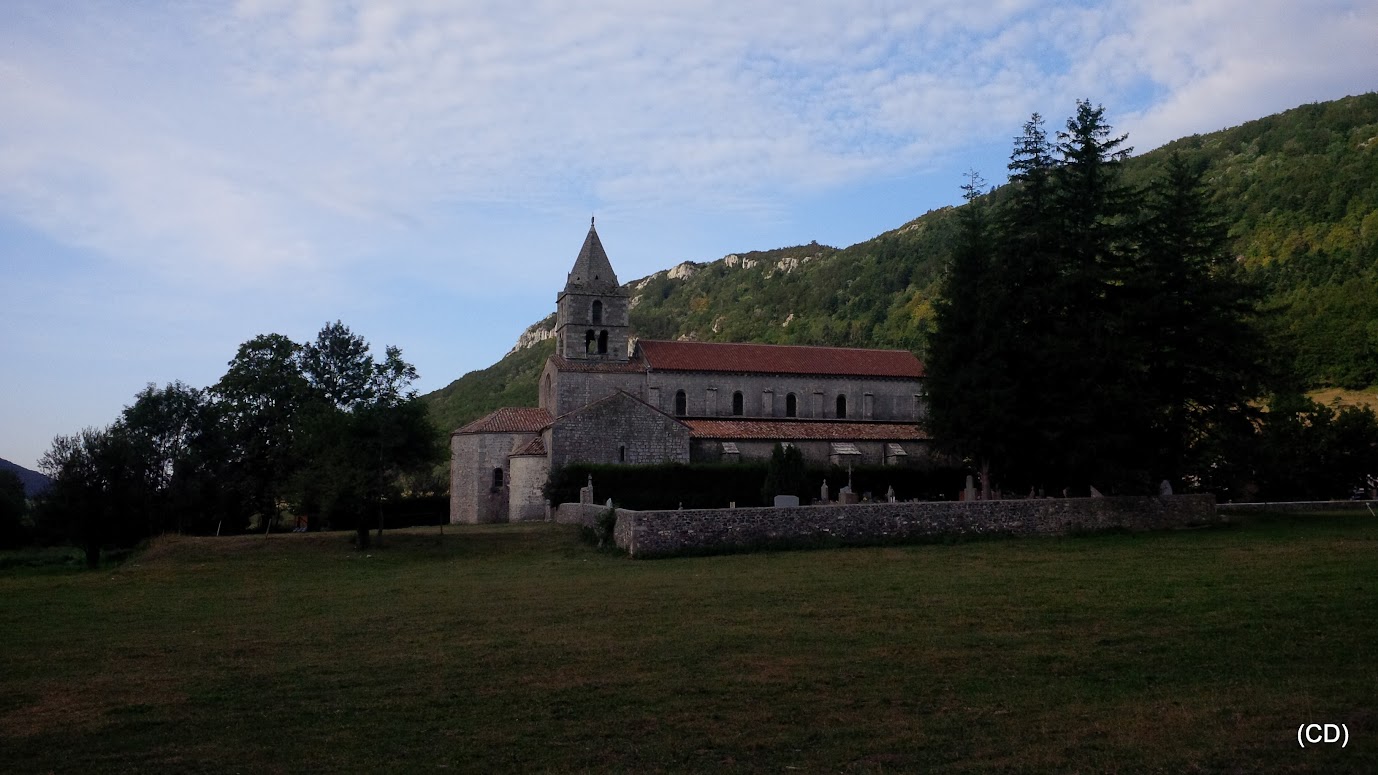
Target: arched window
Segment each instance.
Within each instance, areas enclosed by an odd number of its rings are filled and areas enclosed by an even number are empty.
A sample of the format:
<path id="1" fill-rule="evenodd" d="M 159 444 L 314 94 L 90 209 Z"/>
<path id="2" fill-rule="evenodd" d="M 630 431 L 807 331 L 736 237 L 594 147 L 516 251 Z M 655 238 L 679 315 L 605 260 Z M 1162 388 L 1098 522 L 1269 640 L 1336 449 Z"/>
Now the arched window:
<path id="1" fill-rule="evenodd" d="M 793 393 L 788 393 L 786 399 L 786 404 L 785 411 L 786 417 L 797 417 L 797 396 Z"/>
<path id="2" fill-rule="evenodd" d="M 606 354 L 608 351 L 608 332 L 604 330 L 599 332 L 598 339 L 597 352 L 600 354 Z"/>
<path id="3" fill-rule="evenodd" d="M 839 419 L 845 419 L 847 416 L 847 400 L 845 394 L 838 394 L 836 401 L 836 417 Z"/>
<path id="4" fill-rule="evenodd" d="M 603 305 L 601 301 L 596 300 L 592 303 L 591 316 L 591 322 L 595 325 L 600 325 L 603 321 Z"/>
<path id="5" fill-rule="evenodd" d="M 590 354 L 594 352 L 594 348 L 596 344 L 596 333 L 591 329 L 586 332 L 585 341 L 585 350 L 586 354 Z"/>
<path id="6" fill-rule="evenodd" d="M 684 390 L 678 390 L 675 395 L 675 404 L 674 402 L 675 414 L 678 416 L 683 416 L 687 415 L 687 396 Z"/>
<path id="7" fill-rule="evenodd" d="M 504 485 L 504 470 L 500 467 L 493 468 L 492 479 L 492 487 L 495 491 L 501 489 Z"/>
<path id="8" fill-rule="evenodd" d="M 743 415 L 744 411 L 744 401 L 742 392 L 738 391 L 733 393 L 732 402 L 732 415 L 737 416 Z"/>

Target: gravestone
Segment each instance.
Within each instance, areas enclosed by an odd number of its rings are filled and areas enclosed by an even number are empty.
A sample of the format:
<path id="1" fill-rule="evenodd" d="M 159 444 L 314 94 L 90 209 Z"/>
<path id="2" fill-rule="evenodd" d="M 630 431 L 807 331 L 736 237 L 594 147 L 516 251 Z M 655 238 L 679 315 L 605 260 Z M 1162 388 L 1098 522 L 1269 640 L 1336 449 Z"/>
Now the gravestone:
<path id="1" fill-rule="evenodd" d="M 579 496 L 579 503 L 585 505 L 592 505 L 594 501 L 593 498 L 593 491 L 592 478 L 590 474 L 588 478 L 588 485 L 580 489 Z"/>
<path id="2" fill-rule="evenodd" d="M 1093 486 L 1089 486 L 1090 493 L 1090 497 L 1095 498 L 1100 498 L 1104 497 L 1102 493 L 1097 489 Z"/>
<path id="3" fill-rule="evenodd" d="M 825 504 L 830 502 L 829 491 L 828 485 L 826 480 L 824 480 L 821 487 L 820 501 Z"/>
<path id="4" fill-rule="evenodd" d="M 893 486 L 888 486 L 886 494 L 886 498 L 888 503 L 896 503 L 897 499 L 894 491 Z"/>
<path id="5" fill-rule="evenodd" d="M 775 495 L 773 505 L 776 507 L 796 507 L 800 505 L 799 497 L 795 495 Z"/>
<path id="6" fill-rule="evenodd" d="M 839 498 L 838 503 L 844 505 L 855 504 L 859 502 L 859 496 L 853 492 L 849 484 L 839 490 Z"/>
<path id="7" fill-rule="evenodd" d="M 1165 479 L 1160 482 L 1158 495 L 1161 497 L 1165 497 L 1173 495 L 1173 490 L 1169 481 Z"/>
<path id="8" fill-rule="evenodd" d="M 971 475 L 967 475 L 965 485 L 963 500 L 966 501 L 972 501 L 976 500 L 976 493 L 973 476 Z"/>

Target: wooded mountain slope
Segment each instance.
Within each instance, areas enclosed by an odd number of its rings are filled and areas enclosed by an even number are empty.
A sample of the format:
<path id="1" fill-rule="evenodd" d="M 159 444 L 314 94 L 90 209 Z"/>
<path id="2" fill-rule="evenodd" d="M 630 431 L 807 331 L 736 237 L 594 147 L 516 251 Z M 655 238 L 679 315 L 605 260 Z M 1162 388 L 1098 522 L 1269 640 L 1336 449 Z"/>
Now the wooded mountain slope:
<path id="1" fill-rule="evenodd" d="M 1378 92 L 1301 107 L 1226 130 L 1183 138 L 1125 162 L 1125 177 L 1131 184 L 1146 184 L 1172 149 L 1205 168 L 1220 216 L 1228 226 L 1238 270 L 1265 289 L 1268 337 L 1304 385 L 1359 388 L 1378 383 Z M 631 324 L 635 335 L 647 338 L 904 348 L 923 356 L 932 321 L 932 303 L 954 239 L 953 207 L 928 212 L 897 229 L 842 250 L 817 244 L 738 254 L 702 264 L 687 264 L 627 283 L 632 296 Z M 538 373 L 553 345 L 549 341 L 512 353 L 490 368 L 472 372 L 426 397 L 437 425 L 447 431 L 503 405 L 535 405 Z M 1049 129 L 1062 126 L 1062 117 L 1048 117 Z M 1004 170 L 987 170 L 987 177 L 1003 176 Z"/>

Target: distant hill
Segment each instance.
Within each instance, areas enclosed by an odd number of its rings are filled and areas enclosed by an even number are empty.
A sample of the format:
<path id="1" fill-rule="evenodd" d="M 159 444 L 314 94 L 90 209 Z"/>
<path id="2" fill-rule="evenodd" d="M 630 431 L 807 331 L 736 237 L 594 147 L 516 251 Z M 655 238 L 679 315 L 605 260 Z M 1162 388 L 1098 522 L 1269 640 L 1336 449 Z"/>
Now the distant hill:
<path id="1" fill-rule="evenodd" d="M 32 498 L 46 490 L 51 484 L 52 480 L 46 475 L 23 467 L 4 459 L 0 457 L 0 470 L 13 471 L 18 475 L 24 487 L 26 496 Z"/>
<path id="2" fill-rule="evenodd" d="M 1205 169 L 1220 215 L 1228 227 L 1239 270 L 1266 289 L 1267 334 L 1310 386 L 1364 388 L 1378 381 L 1378 113 L 1378 93 L 1301 107 L 1219 132 L 1183 138 L 1127 161 L 1125 180 L 1137 186 L 1150 179 L 1173 149 Z M 954 208 L 933 210 L 890 232 L 841 250 L 816 244 L 737 254 L 701 263 L 688 262 L 624 284 L 632 296 L 631 326 L 635 335 L 647 338 L 905 348 L 923 354 L 932 323 L 932 305 L 955 232 Z M 490 368 L 470 373 L 428 396 L 438 426 L 448 431 L 501 405 L 534 405 L 542 363 L 553 347 L 544 334 L 554 323 L 551 315 L 525 331 L 514 351 Z M 1061 118 L 1048 117 L 1049 132 L 1061 126 Z"/>

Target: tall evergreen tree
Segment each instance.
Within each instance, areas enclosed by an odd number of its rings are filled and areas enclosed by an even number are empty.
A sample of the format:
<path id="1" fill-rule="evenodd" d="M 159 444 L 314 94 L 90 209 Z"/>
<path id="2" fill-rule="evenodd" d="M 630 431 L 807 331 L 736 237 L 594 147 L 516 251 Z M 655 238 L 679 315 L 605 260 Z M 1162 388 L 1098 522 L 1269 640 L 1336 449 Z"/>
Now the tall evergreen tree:
<path id="1" fill-rule="evenodd" d="M 1226 249 L 1227 234 L 1211 203 L 1199 169 L 1193 169 L 1179 153 L 1169 155 L 1161 172 L 1144 193 L 1135 270 L 1126 286 L 1127 312 L 1136 328 L 1127 337 L 1138 344 L 1138 365 L 1144 377 L 1134 385 L 1147 412 L 1148 440 L 1142 447 L 1154 477 L 1178 480 L 1204 435 L 1214 428 L 1233 426 L 1257 416 L 1249 401 L 1263 392 L 1267 375 L 1261 367 L 1267 360 L 1260 335 L 1252 323 L 1258 290 L 1239 280 Z"/>
<path id="2" fill-rule="evenodd" d="M 998 472 L 1004 466 L 1016 391 L 1006 342 L 1011 335 L 1004 316 L 1009 304 L 1008 288 L 997 270 L 986 203 L 983 198 L 983 181 L 973 170 L 962 187 L 965 203 L 958 213 L 959 233 L 943 282 L 943 290 L 935 306 L 935 332 L 930 338 L 928 354 L 928 430 L 951 453 L 970 462 L 980 470 L 984 494 L 989 497 L 993 469 Z"/>
<path id="3" fill-rule="evenodd" d="M 1126 136 L 1114 136 L 1104 117 L 1104 108 L 1079 100 L 1076 113 L 1058 134 L 1057 161 L 1052 192 L 1053 244 L 1051 282 L 1043 291 L 1041 308 L 1050 319 L 1046 337 L 1039 348 L 1047 391 L 1042 396 L 1046 448 L 1043 458 L 1058 463 L 1066 485 L 1095 484 L 1104 489 L 1123 489 L 1131 479 L 1143 479 L 1125 466 L 1134 448 L 1135 423 L 1124 414 L 1135 406 L 1132 360 L 1135 343 L 1127 339 L 1122 307 L 1124 282 L 1133 265 L 1128 218 L 1131 208 L 1130 192 L 1121 180 L 1121 163 L 1131 149 L 1121 147 Z"/>
<path id="4" fill-rule="evenodd" d="M 1057 164 L 1042 116 L 1035 112 L 1014 141 L 1009 167 L 1008 195 L 996 218 L 996 232 L 993 236 L 996 266 L 995 276 L 1003 288 L 1003 304 L 996 312 L 1001 328 L 1000 344 L 1004 349 L 1009 377 L 1013 384 L 1012 408 L 1006 410 L 1005 445 L 1007 459 L 1004 482 L 1008 487 L 1042 485 L 1057 467 L 1048 456 L 1048 449 L 1056 439 L 1059 423 L 1049 420 L 1045 397 L 1056 386 L 1045 363 L 1044 353 L 1056 335 L 1054 311 L 1048 293 L 1056 279 L 1058 237 L 1054 187 Z"/>
<path id="5" fill-rule="evenodd" d="M 1170 162 L 1163 179 L 1146 192 L 1133 190 L 1121 180 L 1121 162 L 1130 151 L 1105 121 L 1103 108 L 1082 100 L 1053 147 L 1036 113 L 1015 143 L 1009 184 L 989 235 L 973 197 L 962 210 L 960 235 L 939 304 L 929 363 L 933 434 L 950 450 L 973 461 L 992 461 L 1008 487 L 1038 485 L 1051 492 L 1085 491 L 1088 484 L 1112 492 L 1152 492 L 1155 477 L 1175 478 L 1211 422 L 1237 429 L 1261 383 L 1248 317 L 1252 298 L 1231 276 L 1200 180 L 1178 160 Z"/>

